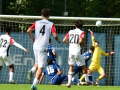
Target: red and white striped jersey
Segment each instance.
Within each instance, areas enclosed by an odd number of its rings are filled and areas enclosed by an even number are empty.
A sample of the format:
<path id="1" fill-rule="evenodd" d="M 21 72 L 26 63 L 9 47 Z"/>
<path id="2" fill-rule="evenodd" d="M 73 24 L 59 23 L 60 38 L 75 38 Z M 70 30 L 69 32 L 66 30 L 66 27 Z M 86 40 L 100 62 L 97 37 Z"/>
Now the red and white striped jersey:
<path id="1" fill-rule="evenodd" d="M 49 38 L 51 33 L 56 33 L 56 29 L 54 24 L 51 22 L 47 20 L 46 20 L 42 19 L 44 20 L 40 20 L 36 21 L 33 25 L 32 24 L 30 28 L 33 29 L 35 29 L 35 40 L 33 45 L 33 49 L 38 50 L 39 50 L 43 51 L 47 49 L 49 42 Z"/>
<path id="2" fill-rule="evenodd" d="M 12 45 L 14 42 L 14 41 L 9 35 L 5 34 L 6 35 L 1 35 L 0 38 L 0 56 L 6 56 L 8 54 L 8 50 L 11 43 Z"/>
<path id="3" fill-rule="evenodd" d="M 73 29 L 75 30 L 70 30 L 66 35 L 67 38 L 69 38 L 69 54 L 78 55 L 80 53 L 81 47 L 79 41 L 80 38 L 84 39 L 84 31 L 83 31 L 79 29 Z"/>

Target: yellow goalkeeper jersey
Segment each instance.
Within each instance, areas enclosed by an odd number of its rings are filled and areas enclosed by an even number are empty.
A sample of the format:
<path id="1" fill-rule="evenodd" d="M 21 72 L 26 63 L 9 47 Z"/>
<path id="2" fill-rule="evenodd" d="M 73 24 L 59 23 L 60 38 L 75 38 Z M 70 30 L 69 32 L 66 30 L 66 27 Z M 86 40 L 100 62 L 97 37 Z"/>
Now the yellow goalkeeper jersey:
<path id="1" fill-rule="evenodd" d="M 109 53 L 105 53 L 99 46 L 95 46 L 95 40 L 93 35 L 92 37 L 92 45 L 95 47 L 94 52 L 92 58 L 92 62 L 96 64 L 100 64 L 101 59 L 101 55 L 108 56 L 109 56 Z"/>

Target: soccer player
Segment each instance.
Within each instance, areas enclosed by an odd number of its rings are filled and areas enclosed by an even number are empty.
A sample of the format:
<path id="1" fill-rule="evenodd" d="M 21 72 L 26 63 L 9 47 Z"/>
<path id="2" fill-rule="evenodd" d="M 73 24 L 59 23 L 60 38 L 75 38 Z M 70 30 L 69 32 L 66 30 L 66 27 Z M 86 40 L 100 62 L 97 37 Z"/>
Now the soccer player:
<path id="1" fill-rule="evenodd" d="M 13 61 L 12 61 L 10 56 L 9 53 L 10 45 L 14 45 L 19 48 L 23 50 L 28 53 L 29 51 L 16 42 L 15 41 L 14 39 L 10 37 L 10 34 L 12 30 L 11 27 L 9 27 L 9 26 L 5 28 L 5 30 L 6 34 L 1 35 L 0 38 L 0 70 L 1 70 L 3 65 L 4 65 L 5 62 L 6 66 L 9 66 L 10 69 L 9 74 L 9 82 L 10 84 L 14 84 L 18 83 L 13 80 L 14 70 L 14 65 Z"/>
<path id="2" fill-rule="evenodd" d="M 84 31 L 81 30 L 81 29 L 83 25 L 83 21 L 81 20 L 77 20 L 75 23 L 75 29 L 74 30 L 70 30 L 66 35 L 63 40 L 63 42 L 66 42 L 64 43 L 69 44 L 69 56 L 68 63 L 70 67 L 69 66 L 68 77 L 68 82 L 67 87 L 70 87 L 71 85 L 71 80 L 74 73 L 73 72 L 74 67 L 75 63 L 79 66 L 82 66 L 82 70 L 85 75 L 85 78 L 86 82 L 90 82 L 88 81 L 87 68 L 85 64 L 85 61 L 83 55 L 81 55 L 81 45 L 85 46 L 84 39 Z M 68 40 L 69 37 L 69 42 Z"/>
<path id="3" fill-rule="evenodd" d="M 58 64 L 56 62 L 56 52 L 52 44 L 51 43 L 51 38 L 49 38 L 49 44 L 46 50 L 47 50 L 47 58 L 51 58 L 53 62 L 54 63 Z M 32 69 L 28 71 L 27 80 L 29 84 L 31 81 L 31 74 L 32 76 L 33 72 L 34 74 L 37 69 L 36 65 L 35 65 L 31 68 Z"/>
<path id="4" fill-rule="evenodd" d="M 34 65 L 37 69 L 35 78 L 34 79 L 33 83 L 31 87 L 31 90 L 37 90 L 36 85 L 38 84 L 40 76 L 47 61 L 46 62 L 47 58 L 47 50 L 46 50 L 48 46 L 49 42 L 49 38 L 51 33 L 52 33 L 54 37 L 58 42 L 59 44 L 60 42 L 60 41 L 57 35 L 54 23 L 49 21 L 48 19 L 49 19 L 50 14 L 50 10 L 46 8 L 44 8 L 43 10 L 42 8 L 41 15 L 43 19 L 41 20 L 35 21 L 30 27 L 27 31 L 28 34 L 32 40 L 34 42 L 33 47 L 35 58 L 35 65 Z M 35 30 L 35 40 L 31 32 L 32 31 Z"/>
<path id="5" fill-rule="evenodd" d="M 98 81 L 105 77 L 105 72 L 103 68 L 100 63 L 101 59 L 101 55 L 108 56 L 109 56 L 115 53 L 116 52 L 112 52 L 106 53 L 99 47 L 99 42 L 97 41 L 95 41 L 94 34 L 90 29 L 88 31 L 90 32 L 92 41 L 92 44 L 94 47 L 95 48 L 94 51 L 92 58 L 92 62 L 91 62 L 89 67 L 90 73 L 89 71 L 90 74 L 95 71 L 95 70 L 99 72 L 100 75 L 96 80 L 95 84 L 98 85 Z"/>
<path id="6" fill-rule="evenodd" d="M 59 67 L 56 63 L 55 64 L 51 58 L 48 58 L 47 61 L 48 65 L 44 70 L 40 78 L 40 82 L 38 83 L 41 83 L 43 79 L 43 78 L 46 74 L 49 80 L 52 85 L 61 85 L 62 83 L 63 82 L 68 80 L 68 76 L 66 75 L 62 75 L 62 71 L 60 67 L 60 65 Z M 79 79 L 73 78 L 71 79 L 75 79 L 72 81 L 79 83 L 80 82 Z"/>
<path id="7" fill-rule="evenodd" d="M 89 49 L 89 51 L 87 51 L 83 54 L 86 66 L 88 67 L 88 65 L 87 64 L 91 57 L 94 51 L 94 46 L 91 46 Z M 81 71 L 82 71 L 82 67 L 77 65 L 76 63 L 73 70 L 74 74 L 74 75 Z M 89 81 L 90 83 L 88 84 L 92 83 L 92 76 L 90 75 L 88 75 Z M 84 73 L 80 79 L 81 82 L 82 82 L 82 81 L 84 78 Z M 83 83 L 79 83 L 81 84 Z"/>

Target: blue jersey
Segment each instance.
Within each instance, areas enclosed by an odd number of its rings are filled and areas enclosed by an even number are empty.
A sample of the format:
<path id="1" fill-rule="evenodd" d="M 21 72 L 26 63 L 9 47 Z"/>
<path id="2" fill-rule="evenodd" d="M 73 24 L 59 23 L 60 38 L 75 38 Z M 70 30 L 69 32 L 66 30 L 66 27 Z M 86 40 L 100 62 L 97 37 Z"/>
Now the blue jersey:
<path id="1" fill-rule="evenodd" d="M 58 70 L 62 70 L 61 69 L 57 64 L 53 63 L 52 65 L 48 65 L 44 70 L 42 74 L 47 75 L 49 80 L 51 81 L 52 77 L 53 79 L 55 75 L 57 75 Z"/>
<path id="2" fill-rule="evenodd" d="M 51 58 L 53 62 L 56 62 L 56 60 L 53 54 L 53 50 L 54 52 L 55 50 L 52 44 L 49 44 L 48 47 L 47 51 L 48 49 L 48 58 Z"/>
<path id="3" fill-rule="evenodd" d="M 92 55 L 92 53 L 88 51 L 83 54 L 85 61 L 86 65 L 87 63 L 90 59 Z"/>
<path id="4" fill-rule="evenodd" d="M 88 51 L 87 51 L 83 54 L 85 61 L 87 67 L 87 63 L 90 59 L 92 55 L 92 53 Z M 82 73 L 82 68 L 76 64 L 75 64 L 73 72 L 75 73 L 73 74 L 76 74 L 81 71 Z"/>

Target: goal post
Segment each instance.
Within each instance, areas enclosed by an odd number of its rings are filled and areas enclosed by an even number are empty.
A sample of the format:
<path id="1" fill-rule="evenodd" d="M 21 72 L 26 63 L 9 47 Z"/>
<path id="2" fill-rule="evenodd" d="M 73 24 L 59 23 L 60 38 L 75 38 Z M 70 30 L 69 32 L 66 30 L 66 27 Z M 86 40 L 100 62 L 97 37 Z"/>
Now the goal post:
<path id="1" fill-rule="evenodd" d="M 62 43 L 63 36 L 64 37 L 68 31 L 74 29 L 74 22 L 79 19 L 83 20 L 84 21 L 84 25 L 83 29 L 85 32 L 85 43 L 87 44 L 87 48 L 83 48 L 82 53 L 83 53 L 87 50 L 88 50 L 91 45 L 91 39 L 90 34 L 86 31 L 89 29 L 91 29 L 95 34 L 95 39 L 99 41 L 100 45 L 101 48 L 106 52 L 115 51 L 115 55 L 110 56 L 108 57 L 102 56 L 101 60 L 101 64 L 103 67 L 106 73 L 106 77 L 102 80 L 100 82 L 101 85 L 120 85 L 120 65 L 119 67 L 120 59 L 119 51 L 120 41 L 120 18 L 109 18 L 81 17 L 65 17 L 51 16 L 49 20 L 55 23 L 55 24 L 59 38 L 60 36 L 61 43 L 59 44 L 54 40 L 52 36 L 51 35 L 52 40 L 52 44 L 53 44 L 57 53 L 57 61 L 58 63 L 61 67 L 63 71 L 63 74 L 67 74 L 69 66 L 68 65 L 68 45 Z M 13 31 L 11 34 L 11 38 L 12 37 L 19 43 L 29 50 L 30 52 L 31 53 L 27 54 L 23 51 L 19 49 L 14 46 L 11 46 L 10 53 L 14 62 L 15 66 L 15 73 L 14 80 L 18 82 L 19 83 L 27 83 L 26 79 L 28 70 L 34 65 L 34 64 L 33 43 L 27 34 L 26 31 L 33 22 L 34 24 L 34 21 L 42 19 L 42 17 L 40 16 L 31 16 L 13 15 L 0 15 L 0 35 L 4 33 L 4 30 L 6 26 L 11 26 Z M 8 78 L 9 74 L 8 73 L 9 71 L 8 67 L 4 66 L 2 70 L 0 72 L 0 83 L 8 83 Z M 96 27 L 95 24 L 97 20 L 103 21 L 102 22 L 103 25 L 100 27 Z M 94 72 L 93 75 L 93 80 L 95 80 L 100 75 L 96 72 Z M 43 83 L 44 84 L 48 84 L 48 80 L 45 76 Z M 74 77 L 79 77 L 79 74 L 78 74 Z M 91 59 L 89 62 L 90 63 Z"/>

